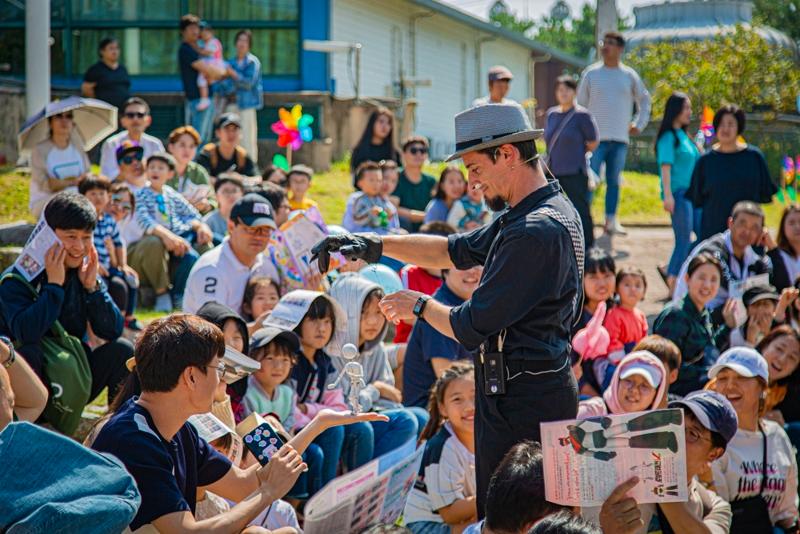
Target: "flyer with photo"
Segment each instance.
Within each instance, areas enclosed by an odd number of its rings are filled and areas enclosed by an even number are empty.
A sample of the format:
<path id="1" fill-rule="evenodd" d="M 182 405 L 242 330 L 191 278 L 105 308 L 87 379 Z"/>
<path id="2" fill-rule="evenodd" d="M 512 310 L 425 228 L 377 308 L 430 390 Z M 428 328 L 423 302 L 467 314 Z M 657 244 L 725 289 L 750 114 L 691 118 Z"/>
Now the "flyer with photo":
<path id="1" fill-rule="evenodd" d="M 48 250 L 55 244 L 60 243 L 59 239 L 54 232 L 49 226 L 42 216 L 34 228 L 25 245 L 14 266 L 28 282 L 37 277 L 45 268 L 45 256 Z"/>
<path id="2" fill-rule="evenodd" d="M 547 501 L 568 506 L 600 506 L 618 485 L 636 475 L 640 481 L 629 494 L 640 503 L 675 502 L 687 501 L 688 496 L 687 487 L 683 412 L 678 409 L 666 409 L 589 418 L 590 419 L 541 423 L 541 431 L 546 495 Z"/>

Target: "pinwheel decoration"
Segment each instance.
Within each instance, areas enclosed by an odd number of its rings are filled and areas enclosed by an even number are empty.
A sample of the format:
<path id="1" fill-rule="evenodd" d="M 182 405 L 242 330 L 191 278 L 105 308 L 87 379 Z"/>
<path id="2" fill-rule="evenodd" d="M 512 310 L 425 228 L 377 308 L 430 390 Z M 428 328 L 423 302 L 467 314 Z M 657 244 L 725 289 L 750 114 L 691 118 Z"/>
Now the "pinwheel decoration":
<path id="1" fill-rule="evenodd" d="M 715 134 L 715 130 L 713 124 L 714 112 L 710 107 L 706 105 L 703 109 L 700 122 L 700 129 L 705 139 L 706 144 L 710 143 L 712 138 Z"/>
<path id="2" fill-rule="evenodd" d="M 790 156 L 784 156 L 783 161 L 781 187 L 778 191 L 777 195 L 780 202 L 785 204 L 789 201 L 794 204 L 797 200 L 797 193 L 798 173 L 800 173 L 800 156 L 794 159 Z"/>
<path id="3" fill-rule="evenodd" d="M 273 164 L 278 167 L 288 170 L 292 162 L 292 152 L 297 150 L 306 142 L 310 142 L 313 138 L 313 133 L 311 127 L 314 118 L 310 115 L 303 113 L 302 105 L 296 104 L 289 110 L 282 108 L 279 109 L 279 120 L 272 124 L 270 129 L 278 135 L 277 146 L 287 149 L 286 155 L 280 154 L 276 154 L 273 159 Z"/>

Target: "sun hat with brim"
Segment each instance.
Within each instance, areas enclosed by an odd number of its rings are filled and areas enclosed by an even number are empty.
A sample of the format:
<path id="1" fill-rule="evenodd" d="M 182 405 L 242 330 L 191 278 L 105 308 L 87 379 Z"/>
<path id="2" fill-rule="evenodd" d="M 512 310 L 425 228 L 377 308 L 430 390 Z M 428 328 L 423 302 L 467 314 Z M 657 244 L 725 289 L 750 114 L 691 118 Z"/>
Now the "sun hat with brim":
<path id="1" fill-rule="evenodd" d="M 160 161 L 167 165 L 172 172 L 176 171 L 177 164 L 175 158 L 167 152 L 161 151 L 152 154 L 147 157 L 147 165 L 152 161 Z"/>
<path id="2" fill-rule="evenodd" d="M 715 364 L 711 368 L 708 373 L 709 378 L 715 378 L 720 371 L 725 368 L 729 368 L 743 377 L 749 378 L 754 377 L 759 377 L 769 383 L 769 375 L 768 366 L 765 358 L 758 352 L 752 348 L 739 346 L 729 349 L 722 353 Z"/>
<path id="3" fill-rule="evenodd" d="M 455 117 L 455 125 L 456 151 L 445 160 L 450 161 L 460 158 L 466 153 L 502 145 L 535 140 L 543 135 L 544 130 L 532 128 L 526 113 L 520 105 L 515 103 L 490 103 L 476 106 L 459 113 Z"/>
<path id="4" fill-rule="evenodd" d="M 643 377 L 652 388 L 657 388 L 661 382 L 662 378 L 661 370 L 654 366 L 642 361 L 633 361 L 624 367 L 621 371 L 619 377 L 621 379 L 625 379 L 635 375 Z"/>
<path id="5" fill-rule="evenodd" d="M 266 346 L 276 339 L 280 339 L 286 342 L 290 347 L 293 353 L 300 350 L 300 341 L 298 336 L 292 330 L 287 330 L 272 326 L 264 326 L 258 330 L 253 334 L 249 348 L 250 352 Z"/>
<path id="6" fill-rule="evenodd" d="M 719 433 L 727 443 L 735 436 L 738 428 L 738 418 L 734 408 L 724 396 L 714 391 L 696 391 L 679 400 L 672 401 L 668 404 L 668 408 L 684 408 L 689 409 L 701 425 L 710 431 Z"/>

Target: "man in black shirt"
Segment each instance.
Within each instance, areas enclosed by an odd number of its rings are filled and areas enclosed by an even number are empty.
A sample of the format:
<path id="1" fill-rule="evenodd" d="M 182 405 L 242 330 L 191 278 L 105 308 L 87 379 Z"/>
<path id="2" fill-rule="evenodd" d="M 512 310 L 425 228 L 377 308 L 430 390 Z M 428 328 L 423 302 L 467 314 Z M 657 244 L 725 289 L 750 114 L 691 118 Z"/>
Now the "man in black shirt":
<path id="1" fill-rule="evenodd" d="M 556 182 L 547 182 L 539 163 L 534 141 L 542 130 L 532 130 L 523 109 L 516 104 L 499 104 L 473 108 L 456 115 L 456 151 L 449 159 L 462 158 L 470 174 L 470 187 L 482 189 L 490 207 L 497 211 L 508 205 L 491 224 L 446 238 L 429 235 L 379 236 L 372 234 L 330 236 L 315 247 L 322 268 L 327 268 L 328 252 L 341 251 L 347 258 L 360 257 L 372 263 L 383 255 L 430 268 L 467 269 L 478 264 L 485 266 L 481 282 L 470 300 L 452 308 L 420 293 L 404 289 L 381 300 L 381 310 L 392 322 L 420 318 L 442 333 L 457 340 L 469 350 L 479 349 L 476 359 L 476 410 L 475 429 L 478 514 L 482 516 L 490 475 L 511 446 L 525 439 L 540 441 L 540 422 L 575 418 L 577 411 L 577 387 L 570 368 L 570 330 L 582 304 L 581 287 L 584 248 L 580 218 Z"/>
<path id="2" fill-rule="evenodd" d="M 228 175 L 235 175 L 243 181 L 247 178 L 258 174 L 255 164 L 246 151 L 240 144 L 241 138 L 241 121 L 237 113 L 224 113 L 218 117 L 214 129 L 217 142 L 206 144 L 198 155 L 196 161 L 207 170 L 210 176 L 216 178 L 223 174 Z"/>
<path id="3" fill-rule="evenodd" d="M 120 48 L 117 39 L 108 37 L 101 40 L 98 47 L 100 60 L 89 68 L 86 72 L 81 87 L 81 92 L 83 96 L 100 99 L 119 108 L 121 114 L 123 104 L 130 96 L 130 81 L 128 73 L 125 67 L 119 63 Z"/>
<path id="4" fill-rule="evenodd" d="M 199 37 L 199 19 L 196 15 L 188 14 L 181 17 L 180 26 L 182 41 L 178 51 L 178 57 L 181 79 L 186 97 L 185 108 L 186 122 L 195 128 L 199 133 L 202 141 L 208 141 L 211 136 L 211 124 L 215 113 L 213 103 L 209 106 L 202 109 L 198 109 L 201 99 L 197 82 L 198 74 L 202 73 L 210 82 L 215 81 L 227 75 L 226 71 L 221 71 L 216 67 L 203 61 L 203 57 L 197 50 L 197 41 Z"/>

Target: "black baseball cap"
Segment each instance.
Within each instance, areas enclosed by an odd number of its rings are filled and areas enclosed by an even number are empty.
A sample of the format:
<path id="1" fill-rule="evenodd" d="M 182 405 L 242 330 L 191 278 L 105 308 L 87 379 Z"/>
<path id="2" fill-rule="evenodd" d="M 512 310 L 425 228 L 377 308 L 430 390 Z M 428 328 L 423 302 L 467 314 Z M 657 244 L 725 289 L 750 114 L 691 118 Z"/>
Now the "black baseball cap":
<path id="1" fill-rule="evenodd" d="M 214 126 L 215 130 L 223 128 L 228 125 L 233 124 L 240 128 L 242 127 L 241 120 L 239 115 L 235 113 L 222 113 L 217 119 Z"/>
<path id="2" fill-rule="evenodd" d="M 744 292 L 742 299 L 746 307 L 756 302 L 764 300 L 771 300 L 775 302 L 779 301 L 780 297 L 775 287 L 771 285 L 759 285 L 751 288 Z"/>
<path id="3" fill-rule="evenodd" d="M 283 339 L 291 348 L 291 350 L 294 354 L 300 350 L 300 341 L 298 336 L 292 331 L 283 329 L 273 326 L 265 326 L 256 331 L 253 335 L 250 344 L 249 350 L 251 352 L 259 348 L 264 347 L 276 339 Z"/>
<path id="4" fill-rule="evenodd" d="M 115 153 L 117 161 L 118 163 L 127 153 L 139 153 L 143 155 L 144 149 L 138 142 L 131 140 L 124 140 L 116 150 Z"/>
<path id="5" fill-rule="evenodd" d="M 242 223 L 248 226 L 267 226 L 273 229 L 278 229 L 274 221 L 273 209 L 270 203 L 260 195 L 253 193 L 248 193 L 241 198 L 233 205 L 230 215 L 231 220 Z"/>
<path id="6" fill-rule="evenodd" d="M 737 432 L 738 424 L 738 418 L 735 410 L 727 398 L 716 392 L 703 390 L 690 393 L 681 400 L 673 401 L 668 404 L 668 408 L 684 408 L 690 410 L 704 428 L 719 433 L 728 444 Z"/>

